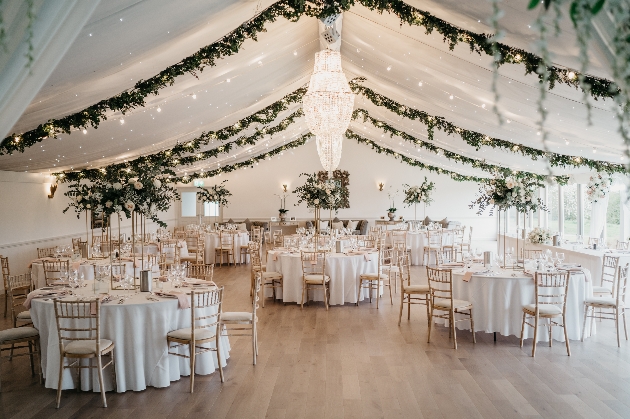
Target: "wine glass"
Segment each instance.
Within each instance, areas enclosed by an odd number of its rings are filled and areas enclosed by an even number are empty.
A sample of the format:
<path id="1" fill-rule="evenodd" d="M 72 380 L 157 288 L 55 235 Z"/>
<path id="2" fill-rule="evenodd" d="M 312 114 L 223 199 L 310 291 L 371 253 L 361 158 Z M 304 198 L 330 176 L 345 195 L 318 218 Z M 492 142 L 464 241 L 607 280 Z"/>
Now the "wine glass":
<path id="1" fill-rule="evenodd" d="M 565 254 L 562 252 L 557 252 L 556 255 L 556 259 L 557 257 L 558 264 L 562 264 L 565 258 Z"/>

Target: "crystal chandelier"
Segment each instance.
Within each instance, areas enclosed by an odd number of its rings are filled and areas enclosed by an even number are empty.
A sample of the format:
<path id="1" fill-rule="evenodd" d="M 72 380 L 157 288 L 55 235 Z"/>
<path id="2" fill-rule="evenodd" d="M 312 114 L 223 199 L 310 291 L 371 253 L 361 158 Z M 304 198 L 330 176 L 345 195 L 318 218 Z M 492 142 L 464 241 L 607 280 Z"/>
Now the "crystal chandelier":
<path id="1" fill-rule="evenodd" d="M 338 167 L 341 156 L 343 135 L 348 127 L 352 115 L 355 95 L 351 91 L 341 67 L 341 57 L 340 52 L 327 49 L 316 53 L 314 71 L 310 80 L 308 89 L 303 99 L 303 109 L 308 127 L 316 137 L 317 148 L 321 163 L 326 171 L 331 172 Z"/>

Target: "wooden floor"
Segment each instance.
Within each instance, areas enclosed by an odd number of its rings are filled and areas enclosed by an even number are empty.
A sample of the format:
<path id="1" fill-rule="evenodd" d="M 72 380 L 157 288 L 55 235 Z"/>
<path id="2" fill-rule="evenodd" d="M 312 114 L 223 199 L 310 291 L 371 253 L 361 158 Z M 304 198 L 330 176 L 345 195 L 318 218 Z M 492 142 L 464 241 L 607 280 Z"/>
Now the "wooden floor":
<path id="1" fill-rule="evenodd" d="M 332 307 L 327 313 L 322 303 L 313 303 L 302 310 L 297 306 L 269 302 L 259 313 L 260 355 L 256 367 L 251 363 L 251 342 L 246 338 L 232 338 L 225 383 L 221 385 L 218 374 L 196 377 L 195 394 L 188 393 L 189 380 L 186 376 L 168 388 L 118 394 L 108 393 L 109 408 L 103 409 L 98 394 L 64 391 L 59 411 L 54 408 L 55 390 L 42 388 L 30 375 L 27 357 L 3 363 L 0 418 L 68 418 L 72 417 L 151 418 L 388 418 L 556 418 L 630 418 L 630 343 L 626 341 L 617 349 L 612 321 L 599 324 L 597 335 L 583 343 L 571 341 L 572 356 L 568 357 L 562 344 L 556 343 L 553 348 L 543 345 L 538 348 L 536 358 L 531 358 L 531 339 L 521 351 L 516 337 L 499 336 L 496 344 L 491 334 L 479 333 L 473 346 L 470 333 L 458 332 L 458 351 L 453 350 L 445 328 L 438 327 L 432 342 L 428 345 L 425 306 L 413 307 L 411 321 L 404 320 L 401 327 L 397 326 L 399 295 L 394 304 L 384 303 L 378 311 L 374 302 Z M 215 269 L 216 282 L 226 286 L 225 311 L 248 310 L 249 267 L 227 268 Z M 414 267 L 414 274 L 424 283 L 423 269 Z M 1 328 L 10 327 L 6 320 Z"/>

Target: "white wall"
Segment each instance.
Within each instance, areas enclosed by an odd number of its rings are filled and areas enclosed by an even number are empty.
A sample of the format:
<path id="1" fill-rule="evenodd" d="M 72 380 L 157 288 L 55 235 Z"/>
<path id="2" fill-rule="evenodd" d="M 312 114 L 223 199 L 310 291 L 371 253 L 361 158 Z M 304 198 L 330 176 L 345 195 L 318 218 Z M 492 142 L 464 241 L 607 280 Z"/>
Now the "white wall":
<path id="1" fill-rule="evenodd" d="M 479 185 L 469 182 L 456 182 L 446 175 L 433 174 L 407 165 L 389 156 L 377 154 L 370 148 L 350 140 L 344 140 L 343 152 L 339 169 L 350 172 L 350 208 L 340 210 L 338 216 L 342 219 L 368 219 L 373 226 L 374 220 L 386 215 L 389 204 L 387 192 L 390 186 L 400 191 L 395 203 L 398 216 L 414 219 L 414 207 L 405 208 L 403 204 L 402 184 L 420 185 L 426 176 L 437 185 L 433 194 L 434 201 L 426 210 L 426 215 L 435 220 L 440 220 L 446 217 L 474 227 L 473 239 L 496 240 L 496 224 L 492 217 L 479 216 L 467 206 L 474 198 Z M 278 216 L 279 200 L 274 194 L 281 193 L 283 184 L 287 184 L 290 191 L 304 183 L 304 177 L 299 177 L 299 173 L 311 173 L 321 170 L 314 140 L 305 145 L 268 161 L 261 162 L 252 169 L 240 170 L 205 181 L 205 187 L 228 178 L 226 186 L 232 193 L 229 206 L 223 209 L 223 219 L 243 220 L 248 217 L 252 219 L 268 219 L 273 216 Z M 296 207 L 297 197 L 291 193 L 287 199 L 288 215 L 301 219 L 311 219 L 313 215 L 304 204 Z M 418 219 L 423 218 L 422 206 L 418 206 Z M 381 182 L 385 183 L 384 191 L 380 192 L 377 186 Z M 328 213 L 321 212 L 322 217 L 328 217 Z"/>
<path id="2" fill-rule="evenodd" d="M 71 209 L 63 215 L 63 209 L 67 206 L 68 200 L 63 194 L 67 189 L 66 185 L 60 184 L 53 199 L 48 198 L 51 177 L 38 174 L 9 172 L 0 171 L 0 254 L 9 257 L 10 270 L 12 274 L 25 273 L 31 260 L 37 257 L 37 248 L 71 244 L 71 238 L 82 236 L 85 240 L 86 232 L 86 226 L 85 215 L 79 220 Z M 175 224 L 175 212 L 172 207 L 167 213 L 161 214 L 161 219 L 171 226 Z M 121 231 L 128 232 L 130 228 L 130 223 L 127 219 L 121 223 Z M 148 228 L 153 231 L 158 227 L 147 223 Z"/>

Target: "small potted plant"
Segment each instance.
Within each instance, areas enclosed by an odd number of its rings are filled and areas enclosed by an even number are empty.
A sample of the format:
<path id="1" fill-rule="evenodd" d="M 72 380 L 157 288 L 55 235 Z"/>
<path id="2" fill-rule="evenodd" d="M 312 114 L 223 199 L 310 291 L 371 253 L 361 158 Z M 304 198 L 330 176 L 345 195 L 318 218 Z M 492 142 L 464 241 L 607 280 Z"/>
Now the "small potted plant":
<path id="1" fill-rule="evenodd" d="M 395 215 L 396 215 L 395 213 L 397 209 L 394 207 L 390 207 L 388 210 L 388 216 L 390 221 L 394 221 Z"/>
<path id="2" fill-rule="evenodd" d="M 280 208 L 279 211 L 279 217 L 282 222 L 286 221 L 286 213 L 290 210 L 288 210 L 284 208 Z"/>

